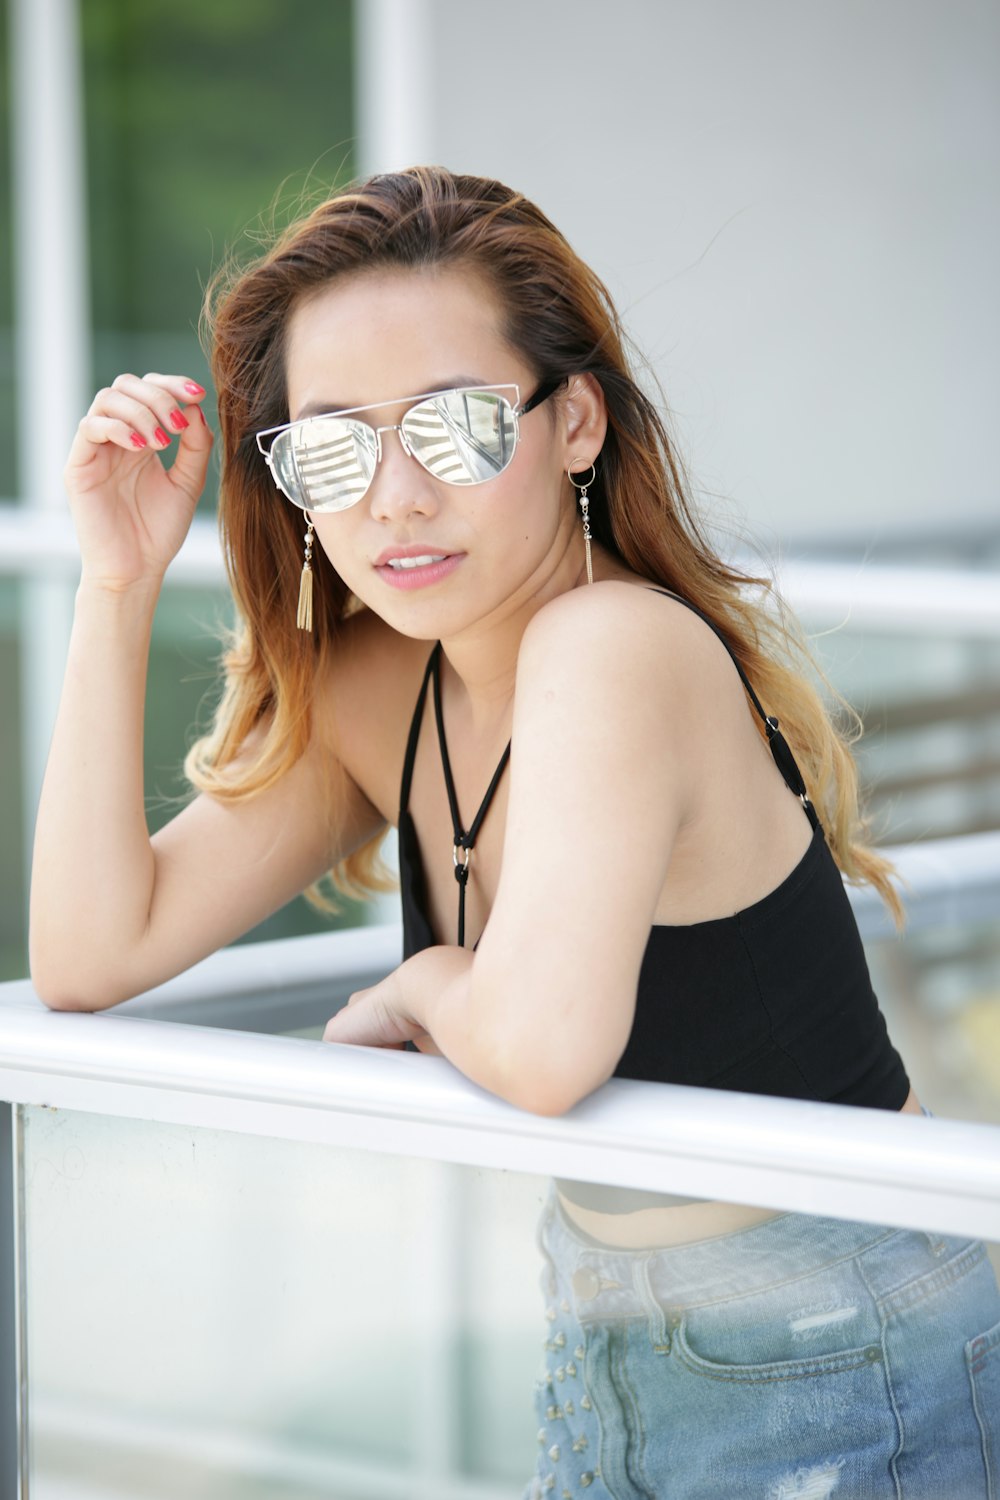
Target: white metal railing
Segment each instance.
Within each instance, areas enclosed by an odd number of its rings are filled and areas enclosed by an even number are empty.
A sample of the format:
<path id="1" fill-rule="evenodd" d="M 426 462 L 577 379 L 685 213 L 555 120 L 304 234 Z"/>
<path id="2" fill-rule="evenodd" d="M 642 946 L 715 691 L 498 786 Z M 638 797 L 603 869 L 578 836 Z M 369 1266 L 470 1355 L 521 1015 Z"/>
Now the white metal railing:
<path id="1" fill-rule="evenodd" d="M 1000 905 L 1000 832 L 984 832 L 887 847 L 879 850 L 895 863 L 905 885 L 902 894 L 907 916 L 906 933 L 937 927 L 995 921 Z M 846 888 L 863 940 L 873 942 L 897 936 L 887 908 L 871 885 Z"/>
<path id="2" fill-rule="evenodd" d="M 539 1116 L 515 1109 L 473 1084 L 443 1058 L 188 1026 L 108 1013 L 58 1014 L 24 1004 L 3 1006 L 0 1096 L 14 1102 L 225 1130 L 659 1191 L 1000 1239 L 1000 1127 L 777 1098 L 614 1079 L 560 1118 Z"/>
<path id="3" fill-rule="evenodd" d="M 79 548 L 69 510 L 40 512 L 28 507 L 0 502 L 0 576 L 55 579 L 74 584 L 81 570 Z M 174 560 L 167 576 L 168 586 L 222 586 L 225 582 L 217 528 L 214 520 L 198 517 L 193 524 L 179 554 Z"/>
<path id="4" fill-rule="evenodd" d="M 230 948 L 146 995 L 95 1015 L 49 1012 L 26 982 L 0 986 L 0 1099 L 219 1128 L 629 1186 L 1000 1239 L 1000 1127 L 613 1078 L 562 1118 L 540 1117 L 514 1109 L 470 1082 L 444 1059 L 259 1033 L 322 1025 L 356 988 L 369 985 L 399 962 L 400 930 L 393 925 Z M 908 901 L 914 927 L 986 918 L 1000 908 L 1000 833 L 888 850 L 912 886 Z M 894 934 L 865 892 L 848 889 L 864 934 L 871 939 Z"/>
<path id="5" fill-rule="evenodd" d="M 193 1026 L 109 1012 L 90 1014 L 55 1013 L 22 997 L 0 999 L 0 1096 L 8 1101 L 329 1144 L 519 1171 L 956 1233 L 1000 1239 L 1000 1127 L 614 1078 L 563 1117 L 541 1117 L 515 1109 L 470 1082 L 443 1058 Z M 339 935 L 330 935 L 329 954 L 335 956 Z"/>

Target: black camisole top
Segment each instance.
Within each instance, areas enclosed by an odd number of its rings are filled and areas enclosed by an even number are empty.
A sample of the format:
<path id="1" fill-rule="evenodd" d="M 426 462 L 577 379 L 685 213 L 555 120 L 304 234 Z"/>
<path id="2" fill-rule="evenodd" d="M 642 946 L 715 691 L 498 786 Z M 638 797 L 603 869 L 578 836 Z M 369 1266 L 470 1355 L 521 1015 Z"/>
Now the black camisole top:
<path id="1" fill-rule="evenodd" d="M 776 720 L 766 715 L 739 662 L 711 620 L 679 596 L 657 589 L 697 612 L 727 648 L 753 706 L 763 720 L 772 754 L 790 790 L 799 797 L 814 834 L 802 859 L 777 888 L 736 914 L 683 925 L 653 924 L 641 964 L 632 1030 L 613 1076 L 897 1110 L 903 1106 L 911 1087 L 901 1059 L 891 1042 L 871 983 L 862 943 L 842 879 L 800 773 Z M 404 959 L 437 942 L 427 916 L 422 858 L 408 801 L 428 682 L 433 682 L 437 729 L 454 828 L 454 867 L 458 886 L 459 944 L 464 944 L 464 889 L 475 839 L 512 749 L 509 743 L 481 805 L 468 830 L 462 825 L 453 786 L 441 711 L 438 642 L 430 656 L 411 725 L 402 778 L 398 832 Z M 559 1189 L 582 1206 L 621 1212 L 654 1204 L 698 1201 L 559 1180 Z"/>

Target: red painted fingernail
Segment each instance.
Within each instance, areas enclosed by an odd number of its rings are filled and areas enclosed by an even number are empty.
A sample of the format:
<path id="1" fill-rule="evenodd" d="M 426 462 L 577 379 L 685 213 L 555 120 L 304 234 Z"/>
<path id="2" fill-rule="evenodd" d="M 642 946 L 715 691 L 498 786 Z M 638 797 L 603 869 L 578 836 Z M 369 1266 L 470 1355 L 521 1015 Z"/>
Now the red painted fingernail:
<path id="1" fill-rule="evenodd" d="M 141 450 L 147 446 L 147 441 L 143 436 L 133 431 L 130 435 L 130 440 L 133 446 Z"/>
<path id="2" fill-rule="evenodd" d="M 179 430 L 189 426 L 188 421 L 178 409 L 174 409 L 169 414 L 169 419 L 172 425 Z"/>
<path id="3" fill-rule="evenodd" d="M 203 411 L 200 406 L 195 408 L 201 420 L 203 426 L 207 427 L 208 424 Z"/>
<path id="4" fill-rule="evenodd" d="M 191 394 L 199 396 L 206 394 L 204 388 L 195 382 L 187 380 L 184 384 L 184 390 Z"/>
<path id="5" fill-rule="evenodd" d="M 154 435 L 156 439 L 161 445 L 169 445 L 170 437 L 162 428 L 158 427 L 155 430 Z"/>

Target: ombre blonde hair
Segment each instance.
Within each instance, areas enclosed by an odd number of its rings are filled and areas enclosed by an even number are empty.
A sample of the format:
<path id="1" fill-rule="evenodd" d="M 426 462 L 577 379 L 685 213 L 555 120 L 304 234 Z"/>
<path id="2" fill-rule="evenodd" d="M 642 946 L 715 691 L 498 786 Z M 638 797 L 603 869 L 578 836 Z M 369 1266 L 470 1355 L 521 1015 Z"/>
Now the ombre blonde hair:
<path id="1" fill-rule="evenodd" d="M 218 397 L 222 460 L 219 523 L 238 622 L 224 657 L 225 687 L 211 731 L 192 745 L 184 766 L 193 786 L 227 801 L 250 797 L 273 785 L 304 752 L 310 735 L 313 689 L 356 602 L 319 548 L 315 554 L 314 630 L 310 636 L 295 627 L 303 528 L 302 513 L 280 502 L 255 444 L 255 432 L 288 421 L 284 339 L 290 313 L 300 300 L 338 278 L 362 271 L 451 267 L 473 273 L 492 289 L 501 315 L 500 333 L 542 380 L 588 372 L 601 384 L 608 413 L 607 433 L 589 493 L 593 537 L 634 572 L 680 595 L 708 615 L 743 668 L 768 714 L 776 717 L 798 763 L 835 860 L 849 882 L 874 885 L 900 928 L 906 919 L 890 878 L 895 868 L 868 843 L 869 823 L 859 809 L 858 773 L 850 747 L 862 735 L 862 722 L 821 672 L 796 621 L 770 581 L 722 562 L 693 509 L 686 475 L 657 408 L 638 385 L 624 351 L 628 340 L 607 288 L 542 212 L 524 196 L 494 180 L 453 173 L 440 166 L 417 166 L 373 176 L 333 195 L 288 226 L 251 265 L 225 264 L 207 287 L 202 322 Z M 380 835 L 330 872 L 336 887 L 357 895 L 385 886 L 377 855 Z M 835 707 L 829 712 L 808 674 L 822 680 Z M 254 730 L 252 756 L 243 748 Z"/>

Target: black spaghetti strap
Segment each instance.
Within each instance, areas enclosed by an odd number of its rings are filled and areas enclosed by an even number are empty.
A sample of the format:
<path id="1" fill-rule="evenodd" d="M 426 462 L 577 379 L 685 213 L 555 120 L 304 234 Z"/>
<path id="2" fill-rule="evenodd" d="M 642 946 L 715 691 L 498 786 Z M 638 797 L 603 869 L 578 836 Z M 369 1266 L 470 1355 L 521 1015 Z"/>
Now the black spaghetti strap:
<path id="1" fill-rule="evenodd" d="M 681 603 L 698 615 L 714 633 L 726 649 L 756 710 L 764 724 L 772 756 L 787 786 L 800 800 L 814 830 L 820 826 L 818 816 L 808 795 L 806 785 L 789 746 L 780 730 L 778 718 L 766 714 L 740 663 L 719 629 L 707 615 L 681 596 L 671 591 L 653 586 L 648 586 L 651 591 L 658 592 Z"/>
<path id="2" fill-rule="evenodd" d="M 427 689 L 435 661 L 440 651 L 440 642 L 437 642 L 428 659 L 410 727 L 406 749 L 401 780 L 400 801 L 400 820 L 408 808 L 416 752 L 422 721 Z"/>
<path id="3" fill-rule="evenodd" d="M 464 947 L 465 927 L 465 894 L 472 852 L 481 825 L 510 756 L 511 744 L 509 740 L 469 831 L 464 830 L 458 806 L 444 730 L 439 671 L 440 642 L 429 665 L 433 681 L 434 706 L 439 744 L 454 833 L 453 855 L 455 876 L 459 886 L 458 946 Z M 459 850 L 464 851 L 464 858 L 460 860 Z"/>

